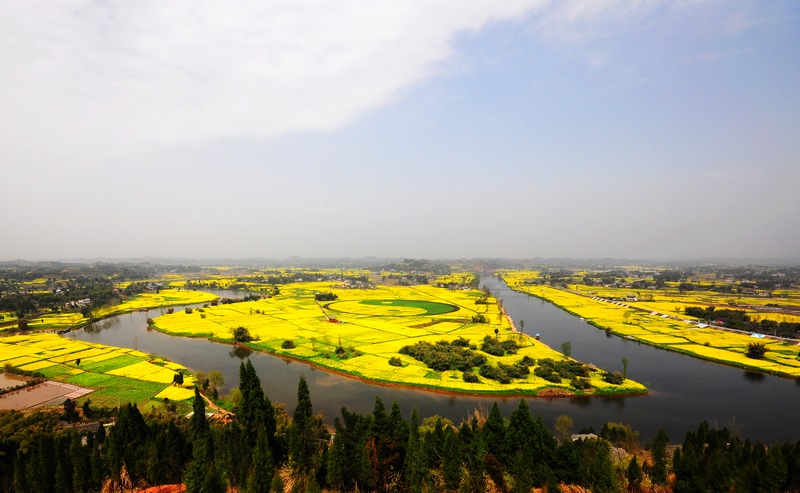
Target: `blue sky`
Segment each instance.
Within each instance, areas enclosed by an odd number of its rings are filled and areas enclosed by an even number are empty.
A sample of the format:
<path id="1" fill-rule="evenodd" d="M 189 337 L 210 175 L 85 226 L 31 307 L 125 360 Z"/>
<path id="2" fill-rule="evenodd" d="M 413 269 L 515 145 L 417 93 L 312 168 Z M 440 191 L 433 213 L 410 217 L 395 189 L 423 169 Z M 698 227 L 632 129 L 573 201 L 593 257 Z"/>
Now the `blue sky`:
<path id="1" fill-rule="evenodd" d="M 0 6 L 0 148 L 6 212 L 0 218 L 0 259 L 33 259 L 154 256 L 209 257 L 538 257 L 675 259 L 800 258 L 800 5 L 791 1 L 550 1 L 543 0 L 435 2 L 233 2 L 224 6 L 192 2 L 7 2 Z"/>

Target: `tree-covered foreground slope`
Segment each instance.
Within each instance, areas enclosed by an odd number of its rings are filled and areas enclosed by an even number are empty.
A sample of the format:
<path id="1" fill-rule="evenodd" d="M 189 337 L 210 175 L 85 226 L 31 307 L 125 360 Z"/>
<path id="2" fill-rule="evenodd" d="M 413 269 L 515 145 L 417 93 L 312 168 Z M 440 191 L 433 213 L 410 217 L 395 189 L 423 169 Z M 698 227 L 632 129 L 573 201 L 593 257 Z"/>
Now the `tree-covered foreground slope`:
<path id="1" fill-rule="evenodd" d="M 556 421 L 554 434 L 539 417 L 534 417 L 524 399 L 510 416 L 502 416 L 496 405 L 457 424 L 435 416 L 422 419 L 414 408 L 407 419 L 397 401 L 388 407 L 378 398 L 372 413 L 362 415 L 343 408 L 332 430 L 327 430 L 322 415 L 315 414 L 306 381 L 301 378 L 298 387 L 298 404 L 290 414 L 281 403 L 272 403 L 263 391 L 258 377 L 249 361 L 240 365 L 240 384 L 233 414 L 222 420 L 209 417 L 199 391 L 195 394 L 193 415 L 183 417 L 162 409 L 144 413 L 130 403 L 112 411 L 113 422 L 106 411 L 84 406 L 82 414 L 67 403 L 63 412 L 0 413 L 0 492 L 64 492 L 135 491 L 151 485 L 184 484 L 188 492 L 401 491 L 529 492 L 533 490 L 610 492 L 623 491 L 797 491 L 800 486 L 800 443 L 792 442 L 767 446 L 743 440 L 726 429 L 714 429 L 703 423 L 678 446 L 670 446 L 663 431 L 643 449 L 630 426 L 608 422 L 596 435 L 587 430 L 576 440 L 571 419 L 563 415 Z M 87 424 L 98 419 L 114 426 L 92 428 Z M 62 424 L 59 420 L 83 423 L 82 427 Z"/>

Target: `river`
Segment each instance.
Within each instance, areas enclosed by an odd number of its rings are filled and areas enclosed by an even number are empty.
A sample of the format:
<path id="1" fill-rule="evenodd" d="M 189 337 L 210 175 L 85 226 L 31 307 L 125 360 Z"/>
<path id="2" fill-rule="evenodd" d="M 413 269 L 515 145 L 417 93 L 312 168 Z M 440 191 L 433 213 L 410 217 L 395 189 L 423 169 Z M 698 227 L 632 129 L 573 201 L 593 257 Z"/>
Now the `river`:
<path id="1" fill-rule="evenodd" d="M 590 426 L 598 431 L 608 421 L 630 424 L 644 442 L 653 438 L 659 429 L 664 429 L 673 443 L 682 441 L 687 431 L 696 429 L 701 421 L 730 428 L 751 439 L 767 443 L 800 439 L 800 385 L 796 381 L 752 372 L 699 360 L 616 337 L 609 337 L 602 331 L 544 301 L 510 290 L 499 280 L 486 276 L 482 282 L 501 298 L 513 321 L 525 320 L 525 333 L 541 333 L 541 341 L 558 350 L 564 341 L 571 342 L 573 358 L 610 370 L 622 370 L 622 358 L 628 359 L 628 376 L 650 387 L 649 395 L 625 397 L 528 398 L 533 414 L 539 414 L 547 426 L 552 427 L 559 415 L 568 415 L 574 420 L 575 430 Z M 330 423 L 343 407 L 364 413 L 373 411 L 376 395 L 388 406 L 396 400 L 407 417 L 415 406 L 422 417 L 440 415 L 458 423 L 477 409 L 487 410 L 496 401 L 507 417 L 519 403 L 519 398 L 456 396 L 374 385 L 315 369 L 305 364 L 261 353 L 251 353 L 250 358 L 272 402 L 283 402 L 291 412 L 296 402 L 297 381 L 303 374 L 308 383 L 315 411 L 321 411 Z M 228 388 L 238 385 L 238 369 L 244 355 L 235 353 L 231 346 L 203 340 L 169 336 L 147 328 L 146 318 L 160 316 L 166 309 L 120 315 L 66 334 L 70 338 L 116 346 L 129 347 L 166 357 L 194 371 L 221 370 Z M 214 292 L 223 297 L 241 297 L 241 292 Z"/>

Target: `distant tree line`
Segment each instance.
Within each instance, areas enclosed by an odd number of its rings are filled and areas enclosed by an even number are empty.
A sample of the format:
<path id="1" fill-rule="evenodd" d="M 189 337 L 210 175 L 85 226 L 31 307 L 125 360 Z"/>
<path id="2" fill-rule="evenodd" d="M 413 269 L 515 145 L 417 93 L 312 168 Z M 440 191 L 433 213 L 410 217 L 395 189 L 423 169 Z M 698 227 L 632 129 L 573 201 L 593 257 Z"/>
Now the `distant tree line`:
<path id="1" fill-rule="evenodd" d="M 800 335 L 800 323 L 786 322 L 780 322 L 766 319 L 759 321 L 752 321 L 747 313 L 743 310 L 723 309 L 718 309 L 712 306 L 706 308 L 698 307 L 686 307 L 684 311 L 687 316 L 691 316 L 709 322 L 720 322 L 726 327 L 745 331 L 769 334 L 779 335 L 783 337 L 796 338 Z"/>

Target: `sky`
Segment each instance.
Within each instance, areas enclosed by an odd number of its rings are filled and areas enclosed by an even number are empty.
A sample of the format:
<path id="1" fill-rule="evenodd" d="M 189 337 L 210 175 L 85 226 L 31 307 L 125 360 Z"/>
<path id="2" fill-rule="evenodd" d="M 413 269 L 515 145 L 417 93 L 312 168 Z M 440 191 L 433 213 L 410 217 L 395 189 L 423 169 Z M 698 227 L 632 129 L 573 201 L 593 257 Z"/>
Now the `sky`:
<path id="1" fill-rule="evenodd" d="M 157 257 L 209 258 L 366 257 L 433 258 L 599 258 L 672 260 L 742 258 L 799 259 L 800 245 L 800 3 L 793 0 L 503 0 L 491 0 L 183 1 L 6 0 L 0 4 L 0 260 Z"/>

